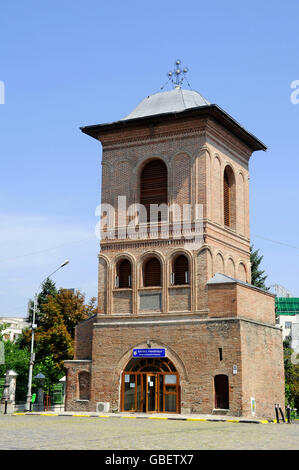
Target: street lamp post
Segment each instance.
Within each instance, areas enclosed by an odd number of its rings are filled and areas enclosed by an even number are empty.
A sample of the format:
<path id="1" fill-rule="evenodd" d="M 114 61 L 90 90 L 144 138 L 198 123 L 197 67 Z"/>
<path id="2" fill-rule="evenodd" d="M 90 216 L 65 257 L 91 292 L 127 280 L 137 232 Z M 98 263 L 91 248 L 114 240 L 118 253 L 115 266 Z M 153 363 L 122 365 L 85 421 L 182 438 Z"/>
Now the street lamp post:
<path id="1" fill-rule="evenodd" d="M 40 289 L 44 282 L 60 269 L 69 263 L 69 262 L 70 261 L 66 260 L 54 271 L 44 279 L 38 288 L 35 295 L 34 300 L 33 314 L 32 323 L 32 332 L 31 343 L 30 362 L 29 369 L 28 388 L 26 404 L 26 411 L 31 411 L 32 390 L 32 379 L 33 367 L 35 359 L 35 353 L 33 352 L 34 346 L 34 333 L 37 326 L 35 323 L 35 320 L 37 309 L 38 293 Z"/>

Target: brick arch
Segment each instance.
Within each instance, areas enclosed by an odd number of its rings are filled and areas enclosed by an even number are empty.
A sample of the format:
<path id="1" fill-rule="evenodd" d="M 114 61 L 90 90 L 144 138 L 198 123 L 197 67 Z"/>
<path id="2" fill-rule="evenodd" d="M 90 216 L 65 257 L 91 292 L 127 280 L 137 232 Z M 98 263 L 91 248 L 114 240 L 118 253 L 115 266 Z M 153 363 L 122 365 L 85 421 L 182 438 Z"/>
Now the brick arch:
<path id="1" fill-rule="evenodd" d="M 212 216 L 212 186 L 213 182 L 212 161 L 212 156 L 210 151 L 208 147 L 204 146 L 201 150 L 199 156 L 203 153 L 205 154 L 206 162 L 206 188 L 202 188 L 202 191 L 206 190 L 206 199 L 204 199 L 205 203 L 206 210 L 204 216 L 210 219 Z M 200 193 L 196 198 L 196 203 L 200 203 L 203 197 Z M 201 181 L 201 175 L 198 168 L 197 182 Z M 199 191 L 201 188 L 196 189 Z"/>
<path id="2" fill-rule="evenodd" d="M 222 177 L 223 187 L 223 198 L 222 202 L 223 212 L 223 223 L 225 226 L 235 230 L 236 228 L 236 221 L 237 217 L 236 210 L 236 181 L 235 172 L 232 166 L 228 162 L 224 168 Z"/>
<path id="3" fill-rule="evenodd" d="M 239 280 L 244 282 L 248 282 L 247 279 L 247 271 L 245 263 L 242 261 L 240 261 L 238 265 L 237 278 Z"/>
<path id="4" fill-rule="evenodd" d="M 137 164 L 134 168 L 134 174 L 136 178 L 136 192 L 137 198 L 136 202 L 140 202 L 140 197 L 139 199 L 140 191 L 140 177 L 142 172 L 144 168 L 150 161 L 157 160 L 161 160 L 165 165 L 167 169 L 168 179 L 168 200 L 170 200 L 170 186 L 171 164 L 169 160 L 166 156 L 162 155 L 151 154 L 153 155 L 148 155 L 143 157 L 143 158 L 137 160 Z"/>
<path id="5" fill-rule="evenodd" d="M 214 265 L 214 270 L 213 274 L 220 273 L 224 274 L 225 268 L 224 258 L 223 254 L 219 251 L 215 254 L 214 258 L 213 267 Z"/>
<path id="6" fill-rule="evenodd" d="M 222 163 L 220 158 L 217 153 L 212 160 L 211 176 L 212 184 L 212 191 L 213 195 L 212 200 L 212 213 L 213 221 L 217 223 L 221 224 L 222 218 L 222 193 L 221 189 L 222 185 L 221 177 L 222 173 Z"/>
<path id="7" fill-rule="evenodd" d="M 151 154 L 153 155 L 148 155 L 138 160 L 137 166 L 134 169 L 135 175 L 136 173 L 137 178 L 140 178 L 141 173 L 146 164 L 153 160 L 161 160 L 166 166 L 169 173 L 171 169 L 171 165 L 167 156 L 161 155 Z"/>
<path id="8" fill-rule="evenodd" d="M 189 204 L 191 201 L 191 166 L 190 161 L 191 159 L 188 153 L 180 152 L 175 155 L 173 159 L 172 170 L 172 178 L 173 198 L 173 202 L 181 206 L 184 204 Z"/>
<path id="9" fill-rule="evenodd" d="M 213 274 L 213 256 L 210 249 L 209 251 L 208 247 L 207 250 L 207 254 L 208 252 L 207 261 L 207 277 L 208 279 L 212 278 Z"/>
<path id="10" fill-rule="evenodd" d="M 147 221 L 150 222 L 151 205 L 168 205 L 169 201 L 169 173 L 167 165 L 163 159 L 159 158 L 151 158 L 146 160 L 140 170 L 138 180 L 139 186 L 138 190 L 139 198 L 139 203 L 145 207 L 147 212 Z M 161 216 L 163 220 L 167 219 L 167 215 L 163 210 L 163 214 L 159 213 L 159 220 Z"/>
<path id="11" fill-rule="evenodd" d="M 234 278 L 236 277 L 235 268 L 235 263 L 232 257 L 228 257 L 227 261 L 226 262 L 226 267 L 225 274 L 229 276 Z"/>
<path id="12" fill-rule="evenodd" d="M 196 259 L 197 261 L 203 254 L 207 253 L 207 268 L 206 272 L 207 276 L 207 280 L 209 280 L 213 275 L 213 269 L 214 259 L 212 251 L 208 246 L 204 247 L 201 247 L 197 253 L 196 254 Z M 196 260 L 196 266 L 198 263 Z"/>
<path id="13" fill-rule="evenodd" d="M 172 348 L 166 343 L 158 341 L 154 341 L 149 338 L 135 344 L 130 347 L 122 356 L 119 360 L 114 372 L 114 376 L 116 380 L 118 379 L 128 363 L 132 357 L 132 350 L 136 348 L 144 349 L 148 347 L 146 340 L 149 339 L 152 348 L 166 348 L 166 355 L 171 361 L 174 365 L 181 378 L 185 380 L 185 381 L 189 381 L 186 367 L 184 362 L 181 357 L 177 354 L 173 348 Z"/>
<path id="14" fill-rule="evenodd" d="M 89 400 L 90 398 L 90 382 L 91 378 L 89 372 L 85 370 L 78 372 L 77 381 L 78 379 L 78 399 L 81 400 Z"/>
<path id="15" fill-rule="evenodd" d="M 140 269 L 145 259 L 149 257 L 156 256 L 160 261 L 163 268 L 164 270 L 166 262 L 164 255 L 160 252 L 156 250 L 149 250 L 147 251 L 141 255 L 137 261 L 137 269 L 141 270 Z"/>
<path id="16" fill-rule="evenodd" d="M 190 269 L 193 263 L 193 257 L 191 253 L 187 250 L 183 248 L 178 248 L 171 250 L 168 254 L 166 258 L 166 263 L 169 264 L 173 259 L 175 257 L 181 254 L 181 255 L 185 255 L 188 259 L 190 265 Z"/>
<path id="17" fill-rule="evenodd" d="M 150 250 L 142 254 L 138 260 L 137 259 L 137 264 L 136 268 L 137 272 L 137 280 L 138 288 L 143 287 L 144 287 L 143 280 L 143 273 L 144 263 L 148 259 L 155 257 L 160 261 L 161 267 L 161 285 L 160 287 L 162 288 L 164 284 L 164 278 L 166 266 L 165 256 L 164 258 L 163 254 L 158 251 L 154 250 Z"/>
<path id="18" fill-rule="evenodd" d="M 111 269 L 111 265 L 109 259 L 105 255 L 101 254 L 98 257 L 99 268 L 98 271 L 98 311 L 101 313 L 107 313 L 108 305 L 108 298 L 107 294 L 108 290 L 110 273 Z"/>
<path id="19" fill-rule="evenodd" d="M 182 248 L 178 248 L 173 250 L 168 254 L 168 255 L 166 259 L 167 269 L 168 267 L 168 273 L 169 273 L 173 272 L 173 263 L 176 258 L 182 255 L 186 257 L 188 261 L 189 279 L 189 285 L 191 282 L 191 278 L 193 277 L 193 273 L 194 267 L 193 258 L 191 254 L 188 250 Z M 170 279 L 168 275 L 168 284 L 170 283 Z"/>
<path id="20" fill-rule="evenodd" d="M 244 175 L 242 171 L 239 171 L 238 175 L 237 184 L 237 224 L 238 230 L 241 234 L 245 235 L 245 231 L 246 209 L 246 198 L 245 179 Z"/>
<path id="21" fill-rule="evenodd" d="M 131 262 L 132 266 L 132 268 L 136 266 L 136 260 L 135 256 L 130 253 L 126 252 L 121 252 L 123 253 L 119 253 L 112 258 L 111 262 L 111 266 L 113 266 L 114 270 L 117 263 L 122 259 L 127 259 Z"/>

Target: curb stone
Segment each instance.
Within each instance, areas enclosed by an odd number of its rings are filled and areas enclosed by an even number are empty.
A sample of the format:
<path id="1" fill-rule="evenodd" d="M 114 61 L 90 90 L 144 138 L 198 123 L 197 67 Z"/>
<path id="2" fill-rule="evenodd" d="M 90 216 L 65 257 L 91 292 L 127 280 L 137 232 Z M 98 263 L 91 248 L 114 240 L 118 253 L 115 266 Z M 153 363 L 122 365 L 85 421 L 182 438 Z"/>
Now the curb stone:
<path id="1" fill-rule="evenodd" d="M 249 424 L 264 424 L 275 423 L 278 421 L 275 419 L 270 419 L 266 420 L 264 419 L 256 420 L 246 419 L 242 418 L 238 419 L 213 418 L 204 418 L 172 417 L 148 416 L 129 416 L 117 414 L 111 415 L 88 414 L 58 413 L 34 412 L 27 412 L 22 413 L 12 413 L 12 416 L 43 416 L 52 417 L 50 416 L 58 417 L 77 417 L 81 418 L 85 417 L 94 418 L 111 418 L 134 419 L 142 419 L 161 420 L 186 421 L 209 422 L 221 422 Z"/>

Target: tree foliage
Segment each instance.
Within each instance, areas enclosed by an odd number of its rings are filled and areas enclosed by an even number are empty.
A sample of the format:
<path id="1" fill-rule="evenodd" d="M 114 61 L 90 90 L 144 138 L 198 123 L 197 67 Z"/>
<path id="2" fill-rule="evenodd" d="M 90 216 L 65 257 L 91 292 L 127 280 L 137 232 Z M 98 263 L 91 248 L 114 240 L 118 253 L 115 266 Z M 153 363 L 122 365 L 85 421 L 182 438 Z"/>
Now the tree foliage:
<path id="1" fill-rule="evenodd" d="M 47 280 L 44 284 L 40 296 L 38 296 L 39 308 L 39 313 L 37 321 L 37 328 L 35 331 L 35 341 L 36 363 L 40 363 L 44 360 L 52 360 L 59 374 L 64 371 L 63 362 L 68 359 L 72 359 L 74 352 L 74 334 L 76 325 L 87 319 L 92 315 L 96 313 L 96 299 L 92 297 L 88 303 L 85 302 L 85 295 L 78 290 L 74 292 L 67 289 L 60 289 L 57 291 L 55 285 L 52 281 Z M 20 347 L 29 346 L 31 339 L 31 329 L 27 329 L 23 333 L 19 341 Z M 52 374 L 53 378 L 56 375 Z"/>
<path id="2" fill-rule="evenodd" d="M 42 289 L 37 299 L 37 310 L 35 319 L 35 323 L 39 323 L 41 316 L 42 318 L 43 312 L 43 306 L 47 301 L 49 295 L 54 296 L 57 294 L 57 291 L 55 283 L 50 279 L 49 278 L 44 281 L 44 282 L 42 286 Z M 28 304 L 28 315 L 26 320 L 30 323 L 32 323 L 33 317 L 33 311 L 34 301 L 30 300 Z"/>
<path id="3" fill-rule="evenodd" d="M 250 251 L 251 273 L 251 284 L 255 286 L 264 290 L 268 291 L 269 289 L 270 288 L 265 285 L 265 282 L 268 276 L 264 275 L 265 271 L 260 269 L 260 265 L 262 261 L 263 257 L 263 255 L 259 255 L 259 248 L 258 250 L 254 250 L 254 248 L 252 244 L 250 247 Z"/>
<path id="4" fill-rule="evenodd" d="M 285 340 L 283 346 L 284 344 L 284 358 L 285 380 L 285 391 L 286 401 L 292 408 L 296 407 L 299 412 L 299 364 L 294 364 L 292 360 L 292 355 L 294 352 L 290 345 L 289 341 Z"/>
<path id="5" fill-rule="evenodd" d="M 22 400 L 26 397 L 27 389 L 30 354 L 28 347 L 20 348 L 18 344 L 9 340 L 3 341 L 4 346 L 4 364 L 0 364 L 0 376 L 3 378 L 7 370 L 13 370 L 18 373 L 17 382 L 17 392 L 16 397 L 17 401 Z M 0 328 L 0 341 L 3 340 L 3 336 L 2 331 L 6 328 L 1 325 Z"/>
<path id="6" fill-rule="evenodd" d="M 56 365 L 52 356 L 45 356 L 42 361 L 37 362 L 34 364 L 33 383 L 33 390 L 37 391 L 38 388 L 41 387 L 41 383 L 38 379 L 34 379 L 37 374 L 42 373 L 45 377 L 45 378 L 42 384 L 42 387 L 47 394 L 50 394 L 53 384 L 57 383 L 64 374 L 64 372 L 58 369 Z"/>

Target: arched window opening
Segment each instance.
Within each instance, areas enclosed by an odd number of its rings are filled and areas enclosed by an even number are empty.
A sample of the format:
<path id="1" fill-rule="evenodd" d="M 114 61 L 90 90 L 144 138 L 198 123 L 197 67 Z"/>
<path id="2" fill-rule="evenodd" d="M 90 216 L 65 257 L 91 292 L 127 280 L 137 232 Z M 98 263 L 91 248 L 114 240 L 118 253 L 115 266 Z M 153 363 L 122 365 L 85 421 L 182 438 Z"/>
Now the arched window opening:
<path id="1" fill-rule="evenodd" d="M 150 258 L 149 260 L 145 261 L 144 266 L 143 273 L 144 287 L 160 287 L 161 285 L 161 266 L 160 261 L 156 258 Z"/>
<path id="2" fill-rule="evenodd" d="M 187 257 L 184 255 L 179 255 L 174 259 L 173 266 L 173 270 L 171 274 L 171 284 L 174 285 L 185 285 L 190 283 L 190 279 L 189 264 Z"/>
<path id="3" fill-rule="evenodd" d="M 82 372 L 80 372 L 78 377 L 79 383 L 79 400 L 89 400 L 90 390 L 90 375 L 88 372 L 84 371 Z"/>
<path id="4" fill-rule="evenodd" d="M 130 288 L 132 287 L 131 266 L 131 262 L 127 259 L 125 259 L 120 261 L 117 265 L 116 274 L 115 287 L 118 288 Z"/>
<path id="5" fill-rule="evenodd" d="M 140 359 L 132 358 L 129 362 L 124 370 L 126 371 L 139 372 L 151 371 L 156 372 L 156 371 L 161 372 L 176 372 L 176 368 L 169 358 L 164 358 L 163 359 L 157 358 L 148 358 Z"/>
<path id="6" fill-rule="evenodd" d="M 224 172 L 223 200 L 224 214 L 224 225 L 230 227 L 234 228 L 235 224 L 235 180 L 233 172 L 231 168 L 227 166 Z"/>
<path id="7" fill-rule="evenodd" d="M 168 203 L 167 180 L 167 168 L 164 162 L 159 159 L 155 159 L 146 164 L 141 173 L 140 182 L 140 204 L 146 207 L 147 215 L 147 221 L 150 222 L 150 205 L 155 204 L 159 205 Z M 167 220 L 167 214 L 164 214 L 164 211 L 158 213 L 158 221 Z"/>
<path id="8" fill-rule="evenodd" d="M 218 409 L 229 409 L 229 386 L 228 377 L 227 375 L 219 374 L 221 375 L 217 375 L 214 377 L 215 397 L 215 408 Z"/>

